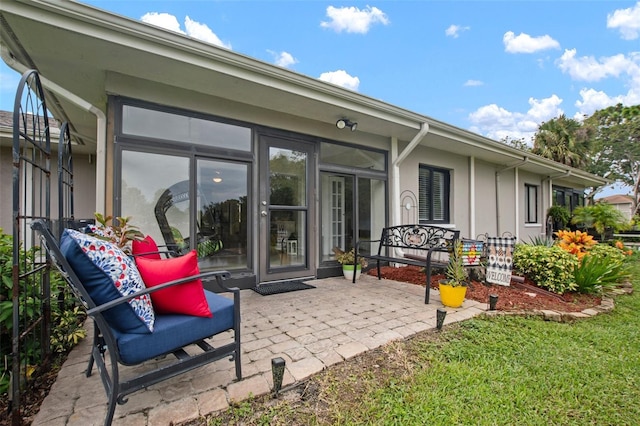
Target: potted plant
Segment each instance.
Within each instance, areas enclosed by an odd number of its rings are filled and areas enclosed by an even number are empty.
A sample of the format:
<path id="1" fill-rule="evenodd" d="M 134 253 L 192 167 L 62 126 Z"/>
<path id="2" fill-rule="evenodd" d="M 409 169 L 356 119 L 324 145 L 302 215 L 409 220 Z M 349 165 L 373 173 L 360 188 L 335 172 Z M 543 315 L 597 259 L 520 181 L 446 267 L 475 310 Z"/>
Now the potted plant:
<path id="1" fill-rule="evenodd" d="M 468 272 L 464 266 L 462 256 L 462 243 L 458 240 L 454 245 L 450 255 L 445 274 L 445 279 L 439 281 L 439 288 L 442 304 L 449 307 L 456 308 L 461 306 L 464 300 L 468 283 Z"/>
<path id="2" fill-rule="evenodd" d="M 355 259 L 355 252 L 354 248 L 346 252 L 336 247 L 333 250 L 336 256 L 336 260 L 342 265 L 344 277 L 349 280 L 353 279 Z M 360 275 L 362 268 L 366 267 L 367 263 L 365 258 L 361 256 L 358 256 L 358 262 L 356 266 L 355 275 L 356 273 L 356 280 Z"/>
<path id="3" fill-rule="evenodd" d="M 553 231 L 563 230 L 568 225 L 571 218 L 571 214 L 569 210 L 565 207 L 560 205 L 554 205 L 547 210 L 547 217 L 551 219 L 552 223 Z"/>
<path id="4" fill-rule="evenodd" d="M 117 217 L 114 219 L 111 215 L 105 216 L 97 212 L 94 214 L 97 225 L 89 225 L 91 234 L 100 239 L 114 243 L 127 254 L 131 254 L 131 242 L 135 240 L 139 241 L 144 238 L 144 234 L 139 231 L 137 227 L 130 224 L 131 217 Z"/>

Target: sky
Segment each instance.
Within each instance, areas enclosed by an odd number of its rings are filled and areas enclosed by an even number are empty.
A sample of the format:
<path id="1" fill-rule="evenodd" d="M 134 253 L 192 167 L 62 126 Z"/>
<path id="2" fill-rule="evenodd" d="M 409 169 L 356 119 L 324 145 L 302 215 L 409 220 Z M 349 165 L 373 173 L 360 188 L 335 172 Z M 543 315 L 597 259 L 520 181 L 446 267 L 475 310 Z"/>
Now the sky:
<path id="1" fill-rule="evenodd" d="M 322 80 L 497 140 L 524 139 L 529 145 L 540 123 L 563 114 L 581 120 L 595 111 L 619 103 L 627 106 L 640 104 L 640 1 L 593 0 L 481 1 L 382 0 L 376 1 L 262 0 L 179 0 L 83 0 L 86 4 L 211 43 L 244 55 Z M 11 110 L 19 76 L 2 62 L 0 68 L 0 110 Z"/>

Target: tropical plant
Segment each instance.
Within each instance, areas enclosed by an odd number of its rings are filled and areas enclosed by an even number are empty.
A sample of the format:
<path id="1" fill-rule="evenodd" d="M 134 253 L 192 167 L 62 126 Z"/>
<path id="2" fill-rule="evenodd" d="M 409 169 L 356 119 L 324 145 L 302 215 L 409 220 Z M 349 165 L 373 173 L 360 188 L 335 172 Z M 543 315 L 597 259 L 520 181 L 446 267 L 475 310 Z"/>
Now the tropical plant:
<path id="1" fill-rule="evenodd" d="M 555 233 L 558 237 L 558 246 L 562 249 L 578 257 L 578 259 L 582 258 L 591 247 L 597 244 L 597 242 L 593 240 L 593 236 L 579 230 L 573 231 L 560 230 Z"/>
<path id="2" fill-rule="evenodd" d="M 353 248 L 346 252 L 336 247 L 333 252 L 336 254 L 336 261 L 343 265 L 354 265 L 355 261 L 355 249 Z M 367 262 L 365 258 L 361 256 L 358 256 L 358 262 L 362 268 L 367 267 Z"/>
<path id="3" fill-rule="evenodd" d="M 467 270 L 464 266 L 462 255 L 462 243 L 458 240 L 454 245 L 452 250 L 449 255 L 449 261 L 445 273 L 447 284 L 453 287 L 464 286 L 468 286 L 468 279 L 469 279 Z"/>
<path id="4" fill-rule="evenodd" d="M 555 242 L 552 238 L 547 235 L 535 235 L 537 236 L 532 236 L 529 238 L 529 242 L 526 243 L 530 245 L 549 247 L 554 246 Z"/>
<path id="5" fill-rule="evenodd" d="M 591 205 L 578 207 L 574 211 L 571 222 L 585 229 L 593 228 L 600 236 L 603 242 L 605 238 L 605 231 L 612 230 L 615 232 L 626 228 L 627 225 L 626 220 L 620 211 L 613 205 L 601 202 Z"/>
<path id="6" fill-rule="evenodd" d="M 588 163 L 591 141 L 594 131 L 593 127 L 583 126 L 576 120 L 567 117 L 563 114 L 557 118 L 552 119 L 541 124 L 534 138 L 533 153 L 576 168 L 584 168 Z"/>
<path id="7" fill-rule="evenodd" d="M 539 286 L 555 293 L 562 294 L 566 292 L 575 290 L 577 286 L 574 279 L 573 272 L 579 261 L 577 257 L 557 245 L 550 247 L 529 245 L 525 244 L 517 244 L 513 254 L 513 265 L 516 270 L 525 275 L 533 281 Z"/>
<path id="8" fill-rule="evenodd" d="M 583 258 L 581 262 L 574 269 L 574 277 L 577 287 L 577 291 L 581 293 L 592 294 L 599 294 L 605 289 L 614 287 L 629 275 L 622 263 L 612 262 L 608 259 L 591 253 Z"/>
<path id="9" fill-rule="evenodd" d="M 111 216 L 105 216 L 96 212 L 94 215 L 98 224 L 92 230 L 91 234 L 100 239 L 114 243 L 126 253 L 130 254 L 130 243 L 135 240 L 139 241 L 144 239 L 144 234 L 138 230 L 138 228 L 130 224 L 131 217 L 116 217 L 115 219 Z"/>

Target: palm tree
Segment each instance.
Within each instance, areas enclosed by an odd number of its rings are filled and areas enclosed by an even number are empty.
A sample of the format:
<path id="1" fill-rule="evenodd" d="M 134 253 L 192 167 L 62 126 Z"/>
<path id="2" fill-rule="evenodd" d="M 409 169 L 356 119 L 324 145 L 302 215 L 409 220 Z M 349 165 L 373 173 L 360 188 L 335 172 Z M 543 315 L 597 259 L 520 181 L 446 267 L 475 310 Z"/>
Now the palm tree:
<path id="1" fill-rule="evenodd" d="M 552 119 L 541 124 L 535 136 L 534 140 L 533 153 L 576 168 L 585 168 L 588 163 L 588 156 L 593 128 L 589 126 L 583 126 L 578 121 L 568 118 L 563 114 L 557 118 Z"/>

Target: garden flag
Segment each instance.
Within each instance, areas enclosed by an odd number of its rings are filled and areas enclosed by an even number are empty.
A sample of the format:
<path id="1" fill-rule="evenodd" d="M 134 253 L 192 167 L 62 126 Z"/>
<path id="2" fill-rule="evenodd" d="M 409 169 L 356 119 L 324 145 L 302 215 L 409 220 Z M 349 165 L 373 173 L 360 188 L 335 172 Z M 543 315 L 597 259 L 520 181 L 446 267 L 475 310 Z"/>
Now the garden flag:
<path id="1" fill-rule="evenodd" d="M 487 240 L 487 257 L 486 282 L 506 286 L 510 285 L 512 269 L 512 259 L 516 238 L 514 237 L 489 237 Z"/>

